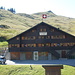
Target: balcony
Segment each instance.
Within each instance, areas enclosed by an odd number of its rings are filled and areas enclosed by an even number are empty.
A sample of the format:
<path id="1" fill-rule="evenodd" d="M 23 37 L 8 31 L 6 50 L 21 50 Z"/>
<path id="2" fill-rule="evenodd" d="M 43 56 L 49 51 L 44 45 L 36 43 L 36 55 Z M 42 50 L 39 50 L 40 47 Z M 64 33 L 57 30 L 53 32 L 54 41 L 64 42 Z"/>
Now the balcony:
<path id="1" fill-rule="evenodd" d="M 72 48 L 72 46 L 66 46 L 68 47 L 64 46 L 59 46 L 55 47 L 18 47 L 20 48 L 15 47 L 9 48 L 9 52 L 28 52 L 39 51 L 40 52 L 53 50 L 71 50 Z"/>

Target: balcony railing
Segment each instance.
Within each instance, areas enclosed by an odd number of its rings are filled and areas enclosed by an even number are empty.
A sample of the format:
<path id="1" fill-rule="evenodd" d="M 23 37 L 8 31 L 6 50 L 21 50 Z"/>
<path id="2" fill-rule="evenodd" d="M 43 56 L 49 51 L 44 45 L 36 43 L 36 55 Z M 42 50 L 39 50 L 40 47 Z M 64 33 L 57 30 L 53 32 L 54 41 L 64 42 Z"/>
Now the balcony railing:
<path id="1" fill-rule="evenodd" d="M 64 46 L 59 46 L 55 47 L 13 47 L 9 48 L 9 52 L 25 52 L 30 51 L 31 52 L 36 51 L 40 51 L 40 52 L 44 51 L 57 50 L 71 50 L 72 48 L 72 46 L 66 46 L 68 47 Z"/>

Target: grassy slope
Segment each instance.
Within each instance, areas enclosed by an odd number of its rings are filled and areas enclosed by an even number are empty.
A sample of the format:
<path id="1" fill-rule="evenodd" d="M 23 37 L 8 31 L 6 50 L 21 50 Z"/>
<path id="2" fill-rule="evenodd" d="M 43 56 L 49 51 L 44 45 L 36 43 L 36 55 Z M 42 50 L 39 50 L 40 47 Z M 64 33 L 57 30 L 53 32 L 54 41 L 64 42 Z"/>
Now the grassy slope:
<path id="1" fill-rule="evenodd" d="M 32 71 L 29 65 L 17 65 L 19 66 L 15 65 L 8 65 L 10 66 L 7 65 L 3 66 L 5 65 L 0 65 L 0 75 L 45 75 L 45 71 L 43 67 L 42 69 L 42 66 L 38 65 L 34 66 L 36 65 L 32 65 L 32 69 L 33 67 Z M 60 70 L 63 72 L 61 72 L 62 74 L 60 75 L 75 75 L 75 67 L 70 66 L 66 66 L 65 64 L 64 69 Z"/>
<path id="2" fill-rule="evenodd" d="M 6 65 L 4 66 L 0 66 L 0 75 L 44 75 L 44 69 L 40 66 L 36 65 L 35 67 L 33 64 L 32 69 L 33 67 L 32 71 L 29 65 L 22 66 L 18 65 L 19 66 L 13 65 L 9 65 L 11 66 Z"/>
<path id="3" fill-rule="evenodd" d="M 75 67 L 64 65 L 64 69 L 62 69 L 62 75 L 75 75 Z"/>
<path id="4" fill-rule="evenodd" d="M 11 28 L 5 29 L 7 28 L 0 28 L 1 35 L 0 33 L 0 35 L 3 36 L 4 36 L 6 37 L 8 38 L 7 39 L 11 38 L 11 36 L 14 36 L 29 28 L 31 28 L 27 25 L 28 21 L 31 21 L 31 19 L 20 16 L 16 14 L 14 14 L 8 11 L 4 10 L 0 10 L 0 13 L 2 17 L 0 17 L 1 18 L 0 21 L 0 25 L 6 25 L 10 27 Z M 7 37 L 7 36 L 8 36 L 10 37 Z M 5 35 L 5 33 L 6 33 L 6 34 Z"/>

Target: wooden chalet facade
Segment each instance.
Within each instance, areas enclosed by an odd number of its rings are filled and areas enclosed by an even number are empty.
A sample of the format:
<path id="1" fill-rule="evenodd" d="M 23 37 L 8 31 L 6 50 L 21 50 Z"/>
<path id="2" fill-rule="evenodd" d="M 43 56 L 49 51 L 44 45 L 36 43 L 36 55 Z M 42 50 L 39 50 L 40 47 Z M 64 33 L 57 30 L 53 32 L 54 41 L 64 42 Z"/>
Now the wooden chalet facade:
<path id="1" fill-rule="evenodd" d="M 12 60 L 54 60 L 62 58 L 66 58 L 68 59 L 75 58 L 75 37 L 59 29 L 47 24 L 43 22 L 40 23 L 26 31 L 8 40 L 9 45 L 8 48 L 9 46 L 10 58 Z"/>

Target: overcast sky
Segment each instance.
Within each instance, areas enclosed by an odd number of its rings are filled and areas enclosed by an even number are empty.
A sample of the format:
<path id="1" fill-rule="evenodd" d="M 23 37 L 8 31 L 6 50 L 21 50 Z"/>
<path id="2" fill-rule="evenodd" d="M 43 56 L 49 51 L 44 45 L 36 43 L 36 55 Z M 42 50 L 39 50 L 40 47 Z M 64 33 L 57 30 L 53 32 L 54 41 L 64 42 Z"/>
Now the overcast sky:
<path id="1" fill-rule="evenodd" d="M 17 14 L 18 13 L 25 13 L 30 14 L 38 12 L 42 12 L 51 10 L 52 11 L 57 15 L 59 15 L 69 17 L 75 18 L 75 0 L 0 0 L 0 6 L 3 6 L 8 9 L 9 8 L 15 8 Z"/>

